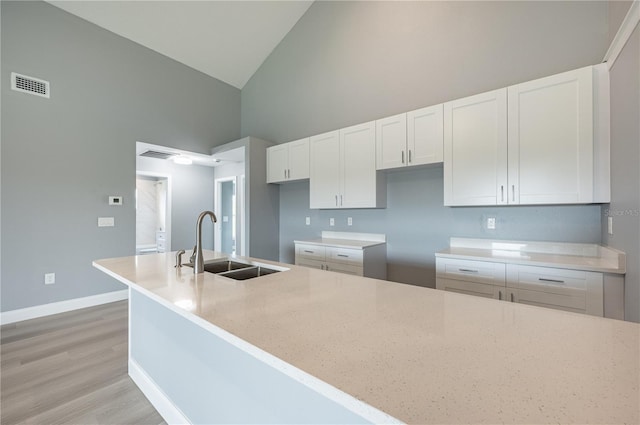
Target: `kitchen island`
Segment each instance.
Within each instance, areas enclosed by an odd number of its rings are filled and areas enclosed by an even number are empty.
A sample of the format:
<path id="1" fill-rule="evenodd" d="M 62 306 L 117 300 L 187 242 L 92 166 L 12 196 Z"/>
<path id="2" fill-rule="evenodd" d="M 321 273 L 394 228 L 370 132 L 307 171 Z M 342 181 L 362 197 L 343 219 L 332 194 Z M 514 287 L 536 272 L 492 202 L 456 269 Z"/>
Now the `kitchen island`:
<path id="1" fill-rule="evenodd" d="M 259 260 L 289 270 L 241 282 L 209 273 L 194 275 L 190 267 L 175 269 L 173 253 L 99 260 L 93 265 L 130 287 L 129 373 L 168 422 L 217 423 L 390 423 L 640 423 L 640 328 L 638 324 L 476 297 L 384 281 Z M 205 261 L 223 257 L 220 253 L 205 251 Z"/>

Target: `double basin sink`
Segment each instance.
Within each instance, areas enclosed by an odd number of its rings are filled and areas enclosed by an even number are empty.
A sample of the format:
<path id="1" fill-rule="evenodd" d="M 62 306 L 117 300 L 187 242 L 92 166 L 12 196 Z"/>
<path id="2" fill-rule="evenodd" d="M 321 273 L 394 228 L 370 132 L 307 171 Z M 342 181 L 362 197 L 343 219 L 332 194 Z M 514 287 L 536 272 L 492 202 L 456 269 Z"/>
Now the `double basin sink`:
<path id="1" fill-rule="evenodd" d="M 204 267 L 204 271 L 237 280 L 245 280 L 258 277 L 276 273 L 287 269 L 280 270 L 272 266 L 268 267 L 257 263 L 248 263 L 227 259 L 217 259 L 205 262 Z M 186 266 L 192 267 L 192 263 L 187 263 Z"/>

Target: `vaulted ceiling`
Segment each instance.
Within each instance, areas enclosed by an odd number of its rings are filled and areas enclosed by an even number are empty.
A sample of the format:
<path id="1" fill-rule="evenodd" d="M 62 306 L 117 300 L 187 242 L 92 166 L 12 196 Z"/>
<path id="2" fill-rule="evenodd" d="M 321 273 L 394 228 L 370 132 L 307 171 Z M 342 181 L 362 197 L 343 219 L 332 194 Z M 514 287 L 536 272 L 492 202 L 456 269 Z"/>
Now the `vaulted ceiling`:
<path id="1" fill-rule="evenodd" d="M 182 0 L 166 1 L 103 1 L 95 0 L 65 1 L 51 0 L 50 3 L 66 11 L 222 81 L 241 89 L 275 48 L 312 4 L 313 0 L 279 1 L 186 1 Z"/>

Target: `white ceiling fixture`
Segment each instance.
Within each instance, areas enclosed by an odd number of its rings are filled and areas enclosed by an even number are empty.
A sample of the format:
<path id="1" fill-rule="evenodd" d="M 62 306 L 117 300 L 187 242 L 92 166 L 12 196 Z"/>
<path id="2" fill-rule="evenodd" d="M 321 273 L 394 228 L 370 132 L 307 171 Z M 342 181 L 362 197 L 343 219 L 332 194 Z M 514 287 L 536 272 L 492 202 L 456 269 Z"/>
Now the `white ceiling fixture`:
<path id="1" fill-rule="evenodd" d="M 162 160 L 170 160 L 177 164 L 188 165 L 192 164 L 213 167 L 224 165 L 235 162 L 244 162 L 244 157 L 219 154 L 211 155 L 202 154 L 169 147 L 156 145 L 138 141 L 136 143 L 136 155 L 139 156 Z"/>
<path id="2" fill-rule="evenodd" d="M 49 0 L 48 2 L 66 11 L 231 85 L 241 89 L 280 42 L 312 4 L 313 0 L 277 1 L 268 0 L 262 1 L 147 1 L 143 0 L 113 1 L 90 0 L 72 1 Z"/>

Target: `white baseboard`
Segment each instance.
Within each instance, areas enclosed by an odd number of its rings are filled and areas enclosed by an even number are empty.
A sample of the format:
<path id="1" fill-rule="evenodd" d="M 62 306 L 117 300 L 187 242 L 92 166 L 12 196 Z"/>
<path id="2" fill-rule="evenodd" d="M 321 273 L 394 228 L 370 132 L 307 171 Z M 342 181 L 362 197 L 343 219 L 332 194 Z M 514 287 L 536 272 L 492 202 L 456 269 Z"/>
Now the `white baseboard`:
<path id="1" fill-rule="evenodd" d="M 65 312 L 108 303 L 128 299 L 128 289 L 116 291 L 80 298 L 68 300 L 36 306 L 15 310 L 8 311 L 0 313 L 0 324 L 4 325 L 12 323 Z"/>
<path id="2" fill-rule="evenodd" d="M 176 407 L 166 395 L 135 361 L 136 360 L 129 359 L 128 367 L 129 375 L 145 396 L 163 418 L 169 424 L 189 424 L 191 423 L 181 411 L 180 409 Z"/>

